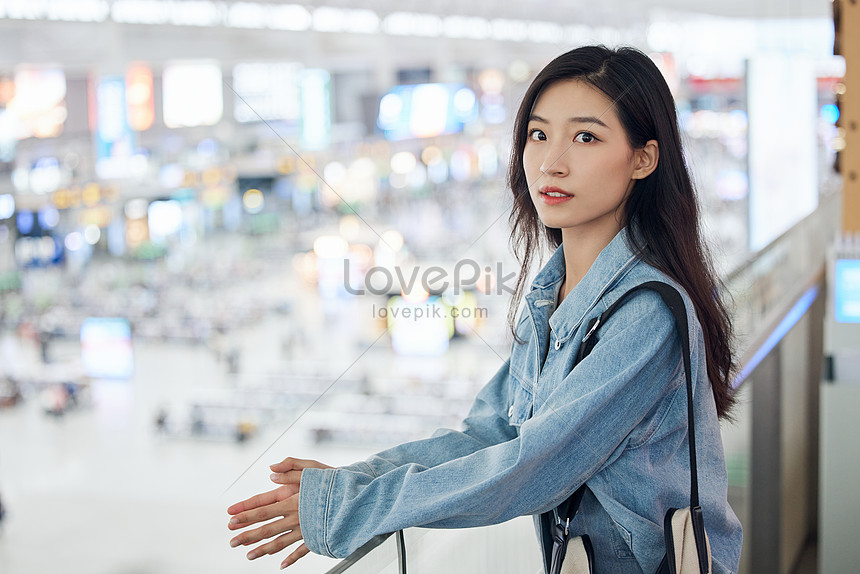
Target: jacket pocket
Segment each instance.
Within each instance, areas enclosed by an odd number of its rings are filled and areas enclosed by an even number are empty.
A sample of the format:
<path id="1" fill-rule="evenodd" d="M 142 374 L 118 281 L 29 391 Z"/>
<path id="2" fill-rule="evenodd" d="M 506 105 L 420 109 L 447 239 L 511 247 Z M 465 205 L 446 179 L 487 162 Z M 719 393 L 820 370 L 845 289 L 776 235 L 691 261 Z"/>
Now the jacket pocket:
<path id="1" fill-rule="evenodd" d="M 629 530 L 610 516 L 611 519 L 614 526 L 612 538 L 615 554 L 617 558 L 633 558 L 635 557 L 632 550 L 632 535 L 630 530 Z"/>
<path id="2" fill-rule="evenodd" d="M 511 382 L 511 394 L 512 400 L 507 414 L 509 422 L 512 426 L 518 427 L 530 417 L 532 413 L 533 403 L 533 395 L 525 384 L 521 377 L 512 371 Z"/>

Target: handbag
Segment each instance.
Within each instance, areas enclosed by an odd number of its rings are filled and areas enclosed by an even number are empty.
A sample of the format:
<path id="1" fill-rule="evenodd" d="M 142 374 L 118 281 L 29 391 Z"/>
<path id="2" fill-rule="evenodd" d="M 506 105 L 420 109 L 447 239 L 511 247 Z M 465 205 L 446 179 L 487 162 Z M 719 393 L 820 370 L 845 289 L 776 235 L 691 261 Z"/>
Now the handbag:
<path id="1" fill-rule="evenodd" d="M 659 281 L 649 281 L 630 289 L 600 315 L 589 322 L 574 363 L 574 367 L 591 352 L 597 342 L 597 331 L 626 299 L 636 292 L 645 289 L 655 290 L 672 312 L 682 344 L 686 384 L 691 482 L 690 506 L 682 509 L 671 508 L 666 513 L 664 520 L 664 539 L 666 552 L 655 574 L 708 574 L 711 569 L 711 556 L 710 545 L 705 531 L 702 510 L 699 504 L 692 391 L 691 362 L 687 315 L 682 297 L 674 287 Z M 592 574 L 594 567 L 594 555 L 590 537 L 586 534 L 570 538 L 569 525 L 578 510 L 587 486 L 583 484 L 564 502 L 552 511 L 541 516 L 541 521 L 544 525 L 554 519 L 555 524 L 549 528 L 553 544 L 549 560 L 549 574 Z"/>

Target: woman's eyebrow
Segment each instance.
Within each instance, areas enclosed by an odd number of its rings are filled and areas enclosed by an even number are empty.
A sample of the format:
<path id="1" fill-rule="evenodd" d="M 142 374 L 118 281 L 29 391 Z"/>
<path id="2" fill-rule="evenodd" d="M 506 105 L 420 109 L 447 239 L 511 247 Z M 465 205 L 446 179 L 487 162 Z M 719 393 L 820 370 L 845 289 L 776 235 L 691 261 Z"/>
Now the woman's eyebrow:
<path id="1" fill-rule="evenodd" d="M 574 123 L 583 123 L 591 125 L 598 125 L 607 129 L 611 129 L 608 125 L 601 121 L 598 117 L 590 116 L 578 116 L 569 118 L 567 122 Z M 533 121 L 548 124 L 548 120 L 533 113 L 529 118 L 529 122 Z"/>

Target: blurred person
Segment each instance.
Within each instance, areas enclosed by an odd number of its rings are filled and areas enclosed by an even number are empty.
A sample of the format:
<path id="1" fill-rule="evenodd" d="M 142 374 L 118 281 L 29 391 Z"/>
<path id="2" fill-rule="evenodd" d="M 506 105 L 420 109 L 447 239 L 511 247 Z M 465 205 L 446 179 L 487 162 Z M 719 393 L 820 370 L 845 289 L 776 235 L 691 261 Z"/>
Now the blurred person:
<path id="1" fill-rule="evenodd" d="M 80 402 L 79 395 L 78 385 L 73 382 L 64 382 L 61 383 L 63 390 L 66 395 L 67 399 L 67 404 L 72 407 L 78 407 Z"/>
<path id="2" fill-rule="evenodd" d="M 0 534 L 2 534 L 4 522 L 4 520 L 6 513 L 7 512 L 2 499 L 2 496 L 0 496 Z"/>
<path id="3" fill-rule="evenodd" d="M 9 376 L 5 376 L 0 381 L 0 407 L 12 407 L 19 403 L 23 399 L 17 380 Z"/>
<path id="4" fill-rule="evenodd" d="M 40 393 L 40 400 L 44 413 L 59 417 L 65 414 L 68 404 L 68 395 L 64 386 L 60 384 L 52 384 L 45 387 Z"/>
<path id="5" fill-rule="evenodd" d="M 256 425 L 252 422 L 246 419 L 241 419 L 236 426 L 236 433 L 235 435 L 237 442 L 242 443 L 251 437 L 256 431 Z"/>
<path id="6" fill-rule="evenodd" d="M 40 357 L 43 364 L 48 364 L 51 362 L 50 357 L 50 344 L 52 336 L 50 332 L 40 330 L 36 332 L 40 350 Z"/>
<path id="7" fill-rule="evenodd" d="M 155 423 L 158 434 L 167 434 L 168 428 L 168 421 L 169 415 L 168 411 L 165 406 L 160 406 L 157 411 Z"/>
<path id="8" fill-rule="evenodd" d="M 191 409 L 191 431 L 192 435 L 204 435 L 206 432 L 206 428 L 203 409 L 200 405 L 194 404 Z"/>
<path id="9" fill-rule="evenodd" d="M 281 564 L 282 569 L 310 552 L 344 558 L 376 535 L 411 527 L 454 528 L 486 526 L 524 515 L 533 515 L 545 569 L 549 569 L 551 511 L 584 484 L 588 486 L 570 530 L 592 535 L 596 572 L 648 574 L 656 571 L 665 553 L 663 523 L 666 509 L 690 505 L 690 470 L 686 389 L 681 346 L 673 315 L 656 292 L 644 290 L 627 300 L 601 329 L 593 351 L 571 369 L 588 324 L 631 288 L 654 279 L 672 284 L 682 293 L 689 322 L 700 494 L 715 574 L 737 572 L 742 542 L 742 527 L 727 501 L 727 477 L 719 424 L 728 417 L 733 403 L 730 381 L 736 368 L 730 345 L 731 325 L 700 229 L 698 202 L 684 160 L 673 99 L 659 69 L 637 49 L 586 46 L 558 56 L 538 74 L 526 92 L 515 120 L 508 180 L 514 198 L 511 239 L 523 264 L 508 316 L 514 338 L 511 355 L 478 394 L 461 430 L 439 429 L 428 438 L 396 446 L 350 465 L 335 468 L 313 460 L 289 458 L 271 466 L 271 481 L 281 486 L 228 507 L 233 546 L 251 546 L 249 560 L 301 543 Z M 514 320 L 533 254 L 545 242 L 554 252 L 532 282 L 521 316 Z"/>
<path id="10" fill-rule="evenodd" d="M 227 369 L 229 374 L 238 374 L 240 369 L 241 350 L 237 345 L 232 345 L 227 351 L 225 356 L 227 363 Z"/>

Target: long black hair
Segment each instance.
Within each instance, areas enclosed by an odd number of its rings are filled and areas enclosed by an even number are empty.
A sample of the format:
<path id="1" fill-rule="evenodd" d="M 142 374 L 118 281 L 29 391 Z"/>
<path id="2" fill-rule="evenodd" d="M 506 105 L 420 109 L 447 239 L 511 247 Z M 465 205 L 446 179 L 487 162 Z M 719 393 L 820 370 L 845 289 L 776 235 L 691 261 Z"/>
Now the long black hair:
<path id="1" fill-rule="evenodd" d="M 697 197 L 684 159 L 673 97 L 660 71 L 648 56 L 635 48 L 625 47 L 610 49 L 604 46 L 583 46 L 558 56 L 539 72 L 524 95 L 515 120 L 508 181 L 514 199 L 510 220 L 512 229 L 510 239 L 522 267 L 508 314 L 509 327 L 518 343 L 515 325 L 516 313 L 533 255 L 544 241 L 553 249 L 562 244 L 562 229 L 546 227 L 539 219 L 530 195 L 523 165 L 523 151 L 526 143 L 528 120 L 536 101 L 547 87 L 561 80 L 576 79 L 602 92 L 612 103 L 632 148 L 641 149 L 650 140 L 656 140 L 660 149 L 657 168 L 645 178 L 636 180 L 623 208 L 623 221 L 638 257 L 678 282 L 690 296 L 703 329 L 708 373 L 719 417 L 727 417 L 733 402 L 731 382 L 735 370 L 729 312 L 721 297 L 722 287 L 702 238 Z"/>

